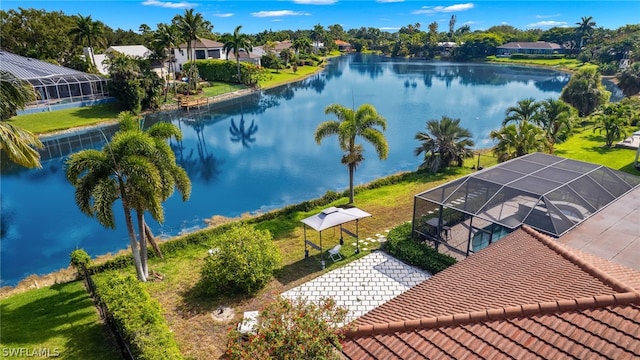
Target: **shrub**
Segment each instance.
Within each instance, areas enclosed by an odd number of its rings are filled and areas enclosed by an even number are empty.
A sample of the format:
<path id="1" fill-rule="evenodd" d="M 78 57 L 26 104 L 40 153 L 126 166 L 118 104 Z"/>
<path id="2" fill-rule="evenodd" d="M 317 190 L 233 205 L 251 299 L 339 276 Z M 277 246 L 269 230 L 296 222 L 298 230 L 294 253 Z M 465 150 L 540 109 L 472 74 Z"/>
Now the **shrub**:
<path id="1" fill-rule="evenodd" d="M 205 294 L 212 295 L 222 292 L 228 291 L 245 294 L 254 294 L 263 288 L 272 277 L 274 271 L 279 265 L 279 255 L 277 247 L 273 244 L 270 232 L 265 230 L 258 230 L 249 225 L 239 224 L 231 227 L 229 231 L 214 239 L 214 247 L 218 249 L 217 253 L 207 258 L 201 272 L 200 288 Z"/>
<path id="2" fill-rule="evenodd" d="M 227 355 L 232 359 L 341 359 L 335 350 L 340 348 L 340 341 L 344 336 L 336 329 L 346 320 L 347 310 L 337 306 L 334 300 L 330 298 L 323 299 L 317 304 L 302 299 L 294 300 L 280 298 L 269 304 L 260 314 L 257 326 L 258 332 L 243 341 L 242 335 L 236 330 L 232 330 L 228 336 L 228 342 Z"/>
<path id="3" fill-rule="evenodd" d="M 445 254 L 438 253 L 435 249 L 424 243 L 418 242 L 412 238 L 412 227 L 411 223 L 407 222 L 392 229 L 388 234 L 387 241 L 384 245 L 384 251 L 408 264 L 428 271 L 433 274 L 435 274 L 447 268 L 457 262 L 454 258 Z"/>
<path id="4" fill-rule="evenodd" d="M 76 249 L 71 252 L 70 257 L 71 258 L 70 263 L 78 272 L 82 278 L 84 271 L 80 271 L 87 268 L 91 261 L 91 259 L 87 252 L 82 249 Z"/>
<path id="5" fill-rule="evenodd" d="M 159 303 L 150 297 L 141 284 L 134 276 L 115 274 L 103 283 L 98 283 L 97 291 L 99 302 L 107 308 L 115 324 L 129 345 L 135 359 L 183 359 L 178 346 L 163 316 Z"/>

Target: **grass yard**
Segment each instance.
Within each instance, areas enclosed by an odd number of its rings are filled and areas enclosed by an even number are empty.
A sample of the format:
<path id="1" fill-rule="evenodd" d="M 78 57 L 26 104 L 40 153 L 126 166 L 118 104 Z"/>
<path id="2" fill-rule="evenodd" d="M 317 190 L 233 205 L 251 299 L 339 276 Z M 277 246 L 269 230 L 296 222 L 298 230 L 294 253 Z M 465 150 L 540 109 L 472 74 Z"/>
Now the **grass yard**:
<path id="1" fill-rule="evenodd" d="M 490 56 L 485 59 L 490 62 L 516 64 L 540 66 L 563 69 L 571 71 L 575 71 L 582 68 L 592 67 L 596 67 L 598 66 L 588 63 L 583 63 L 574 58 L 552 59 L 513 59 L 506 57 L 502 57 Z"/>
<path id="2" fill-rule="evenodd" d="M 274 87 L 301 80 L 303 78 L 312 75 L 322 68 L 318 66 L 299 66 L 295 73 L 291 68 L 287 69 L 282 69 L 277 72 L 271 69 L 267 69 L 268 73 L 266 79 L 259 82 L 260 87 L 264 89 Z M 325 63 L 321 65 L 326 65 L 326 61 Z"/>
<path id="3" fill-rule="evenodd" d="M 8 121 L 15 125 L 39 135 L 68 129 L 94 125 L 105 122 L 116 120 L 119 112 L 121 111 L 120 107 L 115 103 L 108 103 L 89 107 L 73 108 L 53 111 L 21 115 L 12 118 Z"/>
<path id="4" fill-rule="evenodd" d="M 76 281 L 33 290 L 0 300 L 1 321 L 0 326 L 0 357 L 14 359 L 29 357 L 36 351 L 42 354 L 47 352 L 52 356 L 58 353 L 61 359 L 103 359 L 108 360 L 121 358 L 119 352 L 108 330 L 102 323 L 92 301 L 81 282 Z M 24 349 L 21 356 L 16 356 L 20 349 Z M 12 350 L 14 356 L 7 356 Z"/>
<path id="5" fill-rule="evenodd" d="M 636 153 L 636 150 L 613 147 L 610 148 L 605 146 L 605 137 L 597 131 L 594 133 L 592 125 L 588 125 L 582 128 L 567 141 L 564 143 L 556 145 L 554 149 L 554 155 L 597 164 L 601 164 L 614 169 L 621 170 L 636 175 L 640 175 L 640 171 L 636 170 L 633 165 Z M 629 135 L 632 132 L 627 131 Z"/>

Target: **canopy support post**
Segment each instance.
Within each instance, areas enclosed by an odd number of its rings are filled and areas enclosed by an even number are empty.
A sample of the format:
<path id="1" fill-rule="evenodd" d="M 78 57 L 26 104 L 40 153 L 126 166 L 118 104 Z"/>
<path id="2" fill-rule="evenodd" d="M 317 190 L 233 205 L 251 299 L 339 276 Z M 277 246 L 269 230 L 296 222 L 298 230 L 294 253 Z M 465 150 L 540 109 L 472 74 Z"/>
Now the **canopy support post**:
<path id="1" fill-rule="evenodd" d="M 319 232 L 320 239 L 320 243 L 321 261 L 321 266 L 324 271 L 325 267 L 324 254 L 322 247 L 322 231 Z"/>
<path id="2" fill-rule="evenodd" d="M 359 244 L 359 236 L 358 219 L 356 219 L 356 249 L 355 254 L 359 254 L 360 253 Z"/>
<path id="3" fill-rule="evenodd" d="M 304 242 L 305 246 L 304 253 L 304 257 L 305 259 L 309 257 L 309 251 L 307 247 L 307 242 L 306 229 L 306 225 L 305 223 L 303 227 L 304 237 Z"/>

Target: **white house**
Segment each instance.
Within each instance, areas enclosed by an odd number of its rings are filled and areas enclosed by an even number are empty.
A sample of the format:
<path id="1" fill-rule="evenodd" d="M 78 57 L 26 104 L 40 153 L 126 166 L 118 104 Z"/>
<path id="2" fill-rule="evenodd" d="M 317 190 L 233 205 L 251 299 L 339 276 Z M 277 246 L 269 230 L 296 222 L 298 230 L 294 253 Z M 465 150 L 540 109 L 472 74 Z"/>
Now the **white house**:
<path id="1" fill-rule="evenodd" d="M 151 51 L 143 45 L 129 45 L 127 46 L 112 46 L 106 49 L 104 54 L 93 54 L 93 49 L 89 47 L 84 47 L 84 56 L 92 61 L 96 60 L 94 64 L 100 73 L 106 75 L 109 73 L 108 68 L 105 62 L 109 54 L 118 53 L 123 54 L 129 57 L 147 59 L 151 53 Z"/>
<path id="2" fill-rule="evenodd" d="M 191 49 L 195 56 L 194 57 L 195 60 L 215 59 L 226 59 L 226 55 L 223 49 L 224 44 L 219 42 L 207 39 L 199 39 L 192 42 Z M 187 43 L 183 43 L 178 46 L 178 48 L 174 49 L 174 53 L 176 64 L 176 71 L 181 71 L 183 66 L 187 61 Z"/>

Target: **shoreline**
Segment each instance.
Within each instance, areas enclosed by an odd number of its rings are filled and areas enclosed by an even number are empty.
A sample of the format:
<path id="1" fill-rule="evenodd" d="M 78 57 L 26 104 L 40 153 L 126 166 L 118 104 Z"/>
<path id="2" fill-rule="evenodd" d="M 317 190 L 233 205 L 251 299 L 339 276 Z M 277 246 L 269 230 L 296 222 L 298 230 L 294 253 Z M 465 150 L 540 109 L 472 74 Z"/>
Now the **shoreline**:
<path id="1" fill-rule="evenodd" d="M 0 288 L 0 299 L 15 293 L 35 288 L 73 281 L 77 279 L 77 275 L 71 266 L 45 274 L 39 275 L 33 274 L 26 277 L 21 280 L 14 286 L 8 285 Z M 327 58 L 326 62 L 319 66 L 317 70 L 299 78 L 263 88 L 252 90 L 231 98 L 237 98 L 251 94 L 260 91 L 271 89 L 301 81 L 318 73 L 324 70 L 328 62 L 332 58 Z M 41 135 L 41 137 L 57 136 L 80 131 L 84 131 L 110 125 L 117 124 L 117 119 L 111 120 L 92 125 L 67 129 Z M 217 217 L 214 215 L 206 220 L 205 218 L 206 227 L 197 231 L 201 231 L 230 221 L 235 221 L 238 219 L 232 218 Z M 92 261 L 105 261 L 123 253 L 130 253 L 129 247 L 114 254 L 110 253 L 98 256 Z M 178 104 L 169 104 L 172 105 L 159 111 L 172 111 L 179 110 Z M 178 237 L 173 237 L 163 241 L 169 241 Z M 530 64 L 521 64 L 524 66 L 534 66 Z M 554 70 L 559 70 L 552 67 L 545 67 Z M 154 112 L 145 112 L 143 115 L 149 114 Z M 208 223 L 208 219 L 214 223 Z M 227 96 L 225 100 L 230 99 Z"/>

